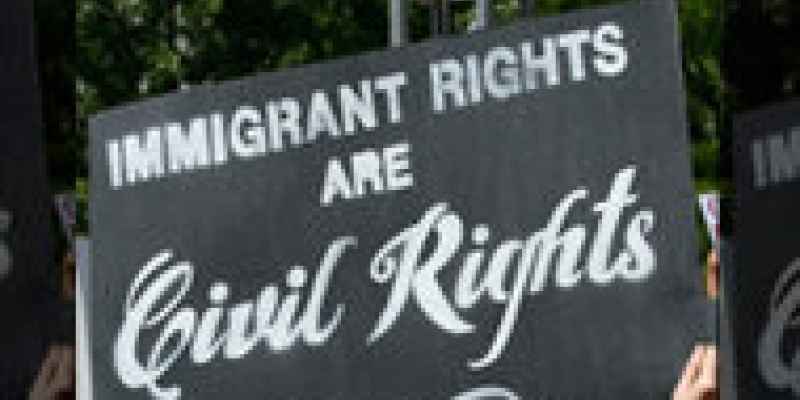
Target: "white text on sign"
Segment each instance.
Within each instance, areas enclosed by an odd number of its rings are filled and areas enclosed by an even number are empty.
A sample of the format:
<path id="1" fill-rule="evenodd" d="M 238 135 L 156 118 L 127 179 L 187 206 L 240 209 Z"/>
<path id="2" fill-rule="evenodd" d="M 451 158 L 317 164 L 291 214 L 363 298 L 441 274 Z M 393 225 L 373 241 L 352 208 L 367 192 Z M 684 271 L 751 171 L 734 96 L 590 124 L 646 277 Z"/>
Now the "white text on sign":
<path id="1" fill-rule="evenodd" d="M 491 367 L 503 355 L 516 328 L 525 298 L 543 292 L 548 285 L 573 290 L 582 280 L 601 287 L 619 282 L 637 284 L 648 280 L 656 271 L 656 254 L 647 237 L 655 227 L 655 212 L 647 208 L 634 209 L 627 223 L 622 222 L 623 210 L 637 204 L 639 196 L 632 191 L 637 169 L 631 165 L 615 174 L 606 198 L 595 203 L 592 209 L 598 216 L 594 239 L 589 243 L 586 223 L 568 223 L 571 208 L 590 197 L 586 188 L 573 189 L 555 205 L 545 226 L 526 237 L 502 239 L 493 251 L 485 247 L 492 229 L 483 223 L 467 229 L 461 216 L 446 203 L 435 203 L 405 229 L 387 240 L 372 258 L 367 272 L 374 283 L 389 287 L 386 302 L 365 342 L 369 346 L 377 346 L 382 338 L 389 334 L 401 314 L 420 310 L 428 322 L 449 336 L 472 335 L 478 327 L 463 315 L 483 300 L 503 306 L 502 316 L 487 349 L 474 357 L 468 355 L 467 366 L 474 370 Z M 141 268 L 131 284 L 124 307 L 124 319 L 116 337 L 114 348 L 114 366 L 121 382 L 130 389 L 145 389 L 157 400 L 174 400 L 181 397 L 181 386 L 164 387 L 160 380 L 186 352 L 194 364 L 207 364 L 216 358 L 240 359 L 262 344 L 272 352 L 285 351 L 300 343 L 313 347 L 325 345 L 347 319 L 345 303 L 326 308 L 328 291 L 341 259 L 357 245 L 357 237 L 344 236 L 334 239 L 328 246 L 313 280 L 304 265 L 287 269 L 285 285 L 266 284 L 255 299 L 228 305 L 230 286 L 224 282 L 216 282 L 208 290 L 209 307 L 201 312 L 185 300 L 194 282 L 195 266 L 187 261 L 172 262 L 173 252 L 166 250 L 158 253 Z M 439 274 L 446 268 L 456 268 L 453 297 L 446 297 Z M 612 255 L 612 245 L 619 230 L 622 235 L 622 248 Z M 142 340 L 145 331 L 155 331 L 157 338 L 153 344 Z M 436 243 L 430 252 L 423 251 L 426 243 Z M 581 264 L 584 245 L 586 257 Z"/>

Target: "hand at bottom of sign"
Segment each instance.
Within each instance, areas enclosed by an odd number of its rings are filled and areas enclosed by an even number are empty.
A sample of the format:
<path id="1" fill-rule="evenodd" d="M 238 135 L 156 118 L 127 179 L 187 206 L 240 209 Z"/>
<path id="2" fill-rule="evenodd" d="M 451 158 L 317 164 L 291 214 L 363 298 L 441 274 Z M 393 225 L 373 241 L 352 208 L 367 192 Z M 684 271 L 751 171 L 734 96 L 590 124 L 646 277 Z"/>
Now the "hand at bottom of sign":
<path id="1" fill-rule="evenodd" d="M 710 400 L 719 398 L 719 389 L 717 383 L 717 351 L 715 346 L 711 345 L 697 345 L 684 368 L 680 379 L 674 389 L 672 395 L 672 400 Z"/>
<path id="2" fill-rule="evenodd" d="M 51 347 L 34 382 L 29 395 L 28 400 L 57 400 L 63 398 L 74 398 L 75 371 L 74 362 L 74 351 L 72 347 L 55 345 Z"/>

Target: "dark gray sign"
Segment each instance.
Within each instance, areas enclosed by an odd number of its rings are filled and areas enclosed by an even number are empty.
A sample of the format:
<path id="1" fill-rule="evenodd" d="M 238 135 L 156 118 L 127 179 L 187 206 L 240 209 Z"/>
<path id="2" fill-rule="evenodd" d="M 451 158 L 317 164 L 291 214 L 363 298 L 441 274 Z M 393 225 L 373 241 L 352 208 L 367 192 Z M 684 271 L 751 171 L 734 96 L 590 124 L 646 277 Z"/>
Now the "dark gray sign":
<path id="1" fill-rule="evenodd" d="M 666 1 L 642 1 L 623 6 L 525 22 L 504 29 L 441 40 L 189 90 L 103 113 L 91 121 L 93 336 L 96 397 L 120 399 L 413 399 L 662 398 L 670 392 L 701 328 L 702 296 L 695 244 L 694 213 L 674 3 Z"/>
<path id="2" fill-rule="evenodd" d="M 800 305 L 800 250 L 798 246 L 800 235 L 800 116 L 800 100 L 774 105 L 742 116 L 736 120 L 736 173 L 737 211 L 735 260 L 736 264 L 730 300 L 734 336 L 737 386 L 739 399 L 794 399 L 800 396 L 800 359 L 797 352 L 800 347 L 800 327 L 797 322 Z"/>

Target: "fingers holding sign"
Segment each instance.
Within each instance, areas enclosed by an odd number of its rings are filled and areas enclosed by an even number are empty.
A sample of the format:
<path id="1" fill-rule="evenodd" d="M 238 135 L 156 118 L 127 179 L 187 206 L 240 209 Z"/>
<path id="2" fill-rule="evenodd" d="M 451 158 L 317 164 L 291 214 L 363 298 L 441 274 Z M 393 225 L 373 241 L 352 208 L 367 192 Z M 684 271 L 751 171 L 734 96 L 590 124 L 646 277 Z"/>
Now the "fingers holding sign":
<path id="1" fill-rule="evenodd" d="M 711 345 L 700 345 L 696 346 L 683 370 L 681 377 L 672 394 L 672 400 L 710 400 L 719 398 L 719 391 L 717 381 L 717 350 L 715 346 Z"/>
<path id="2" fill-rule="evenodd" d="M 74 354 L 73 349 L 68 346 L 53 346 L 46 357 L 29 393 L 28 400 L 58 400 L 62 395 L 74 392 L 75 371 Z"/>

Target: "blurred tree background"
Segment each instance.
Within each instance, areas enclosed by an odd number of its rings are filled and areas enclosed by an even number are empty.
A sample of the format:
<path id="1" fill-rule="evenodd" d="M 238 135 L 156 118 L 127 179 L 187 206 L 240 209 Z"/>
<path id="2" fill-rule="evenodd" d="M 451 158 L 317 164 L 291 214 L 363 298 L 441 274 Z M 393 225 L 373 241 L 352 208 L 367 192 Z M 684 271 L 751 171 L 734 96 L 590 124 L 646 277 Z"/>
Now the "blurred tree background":
<path id="1" fill-rule="evenodd" d="M 193 85 L 236 78 L 257 72 L 268 71 L 387 47 L 388 0 L 78 0 L 71 7 L 54 0 L 39 0 L 40 51 L 46 83 L 49 64 L 63 76 L 50 72 L 51 85 L 60 86 L 74 84 L 71 88 L 58 88 L 63 93 L 75 92 L 77 103 L 72 107 L 46 106 L 48 144 L 50 148 L 50 168 L 54 190 L 73 190 L 79 193 L 82 211 L 86 208 L 87 183 L 86 142 L 88 116 L 101 110 Z M 684 54 L 683 62 L 696 185 L 699 191 L 714 189 L 730 192 L 730 171 L 719 167 L 721 143 L 731 127 L 723 103 L 729 92 L 720 65 L 723 30 L 723 0 L 678 0 Z M 411 42 L 421 41 L 431 36 L 429 0 L 416 0 L 410 3 L 409 18 Z M 535 16 L 547 16 L 582 8 L 618 3 L 612 0 L 535 0 Z M 74 21 L 74 59 L 51 59 L 54 31 Z M 504 25 L 520 19 L 520 0 L 493 0 L 494 25 Z M 474 14 L 472 2 L 457 1 L 452 3 L 453 34 L 464 33 Z M 85 212 L 81 212 L 82 229 L 86 231 Z"/>

